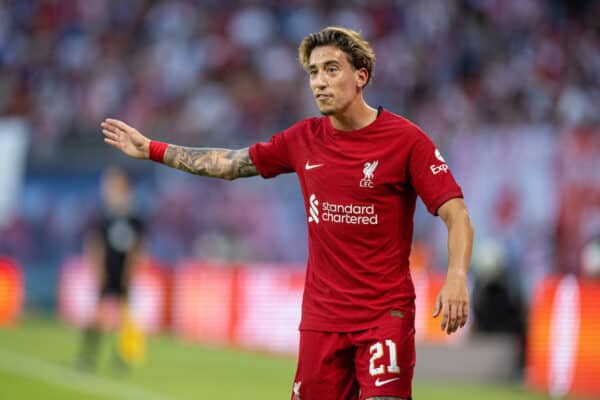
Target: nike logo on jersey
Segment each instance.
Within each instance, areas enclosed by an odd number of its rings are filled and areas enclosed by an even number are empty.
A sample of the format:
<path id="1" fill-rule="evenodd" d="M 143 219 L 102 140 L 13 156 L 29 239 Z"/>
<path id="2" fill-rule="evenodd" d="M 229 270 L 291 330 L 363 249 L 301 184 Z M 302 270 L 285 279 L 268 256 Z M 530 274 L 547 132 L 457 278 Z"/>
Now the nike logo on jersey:
<path id="1" fill-rule="evenodd" d="M 316 164 L 310 165 L 310 163 L 308 160 L 305 165 L 305 169 L 308 170 L 309 170 L 323 166 L 325 164 Z"/>
<path id="2" fill-rule="evenodd" d="M 378 377 L 375 381 L 375 385 L 376 387 L 380 387 L 387 384 L 400 379 L 399 377 L 395 377 L 397 378 L 393 378 L 385 380 L 380 380 Z"/>

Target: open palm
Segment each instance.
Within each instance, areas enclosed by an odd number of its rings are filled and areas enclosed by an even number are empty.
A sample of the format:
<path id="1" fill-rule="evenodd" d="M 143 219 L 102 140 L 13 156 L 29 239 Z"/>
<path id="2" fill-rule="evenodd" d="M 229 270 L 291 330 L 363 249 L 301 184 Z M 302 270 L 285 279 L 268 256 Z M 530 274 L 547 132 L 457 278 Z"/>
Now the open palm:
<path id="1" fill-rule="evenodd" d="M 149 144 L 150 140 L 143 135 L 136 129 L 119 120 L 109 118 L 101 123 L 102 131 L 105 143 L 106 143 L 120 150 L 129 156 L 134 158 L 149 159 Z"/>

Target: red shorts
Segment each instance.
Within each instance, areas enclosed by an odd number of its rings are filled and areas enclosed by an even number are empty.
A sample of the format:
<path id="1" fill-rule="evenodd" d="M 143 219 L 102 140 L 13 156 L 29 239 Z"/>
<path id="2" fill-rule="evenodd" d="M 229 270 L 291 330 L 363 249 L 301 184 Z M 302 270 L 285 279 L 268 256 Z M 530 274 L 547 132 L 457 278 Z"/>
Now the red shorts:
<path id="1" fill-rule="evenodd" d="M 325 332 L 304 330 L 300 332 L 299 358 L 292 396 L 292 400 L 362 400 L 378 396 L 390 396 L 405 399 L 411 399 L 411 387 L 415 362 L 415 345 L 414 312 L 402 312 L 394 311 L 394 316 L 390 315 L 374 328 L 353 332 Z"/>

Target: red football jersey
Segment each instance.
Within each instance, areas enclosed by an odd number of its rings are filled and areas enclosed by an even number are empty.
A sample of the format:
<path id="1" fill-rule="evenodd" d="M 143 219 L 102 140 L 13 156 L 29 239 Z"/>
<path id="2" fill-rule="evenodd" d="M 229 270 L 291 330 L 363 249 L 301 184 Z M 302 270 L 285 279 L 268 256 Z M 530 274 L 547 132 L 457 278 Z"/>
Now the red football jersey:
<path id="1" fill-rule="evenodd" d="M 341 332 L 355 331 L 372 327 L 390 310 L 414 309 L 415 294 L 409 271 L 409 257 L 413 233 L 413 218 L 417 194 L 421 197 L 430 212 L 435 215 L 439 206 L 451 198 L 462 197 L 462 193 L 440 153 L 430 139 L 415 124 L 384 109 L 370 125 L 356 131 L 342 131 L 334 129 L 328 117 L 306 119 L 273 136 L 268 143 L 257 143 L 249 148 L 250 157 L 263 178 L 270 178 L 282 173 L 296 172 L 304 197 L 309 237 L 309 252 L 300 329 Z"/>

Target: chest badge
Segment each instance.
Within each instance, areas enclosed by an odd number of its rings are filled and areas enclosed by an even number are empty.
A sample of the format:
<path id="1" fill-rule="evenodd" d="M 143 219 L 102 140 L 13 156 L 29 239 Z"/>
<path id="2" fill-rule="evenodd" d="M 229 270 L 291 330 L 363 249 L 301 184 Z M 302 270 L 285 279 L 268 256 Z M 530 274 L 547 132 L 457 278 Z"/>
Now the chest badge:
<path id="1" fill-rule="evenodd" d="M 373 188 L 374 186 L 373 187 L 374 172 L 378 165 L 379 162 L 380 161 L 376 160 L 372 162 L 365 162 L 363 170 L 364 177 L 361 179 L 360 183 L 360 187 L 365 188 Z"/>

